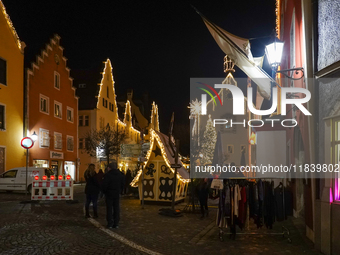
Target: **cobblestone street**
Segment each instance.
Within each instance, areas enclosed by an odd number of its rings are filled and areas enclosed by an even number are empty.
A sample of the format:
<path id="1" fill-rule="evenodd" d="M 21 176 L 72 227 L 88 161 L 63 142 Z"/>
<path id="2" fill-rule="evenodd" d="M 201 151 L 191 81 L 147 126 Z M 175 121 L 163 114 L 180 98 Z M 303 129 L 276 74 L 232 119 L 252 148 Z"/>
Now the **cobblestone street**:
<path id="1" fill-rule="evenodd" d="M 0 254 L 94 254 L 142 254 L 142 253 L 112 238 L 91 224 L 83 215 L 81 203 L 75 204 L 69 204 L 64 201 L 41 202 L 37 204 L 20 204 L 20 201 L 26 198 L 25 194 L 21 193 L 14 193 L 8 194 L 4 193 L 0 193 Z M 75 198 L 83 198 L 83 187 L 78 186 L 75 190 Z"/>
<path id="2" fill-rule="evenodd" d="M 312 243 L 304 237 L 300 230 L 298 220 L 288 220 L 283 223 L 290 231 L 291 244 L 281 235 L 265 235 L 265 233 L 280 233 L 282 224 L 276 222 L 273 230 L 262 229 L 258 230 L 252 228 L 254 224 L 250 223 L 251 229 L 245 234 L 236 235 L 236 240 L 229 239 L 229 234 L 224 234 L 224 242 L 220 241 L 218 235 L 219 231 L 214 223 L 216 210 L 211 208 L 209 218 L 200 221 L 198 214 L 186 214 L 178 218 L 172 218 L 159 215 L 157 211 L 165 206 L 146 205 L 142 210 L 138 200 L 131 197 L 123 197 L 121 203 L 121 221 L 119 229 L 101 231 L 99 224 L 106 227 L 105 212 L 105 203 L 102 199 L 99 203 L 99 220 L 88 220 L 84 218 L 83 213 L 84 186 L 75 186 L 75 199 L 79 199 L 79 203 L 53 202 L 42 202 L 35 204 L 23 204 L 19 203 L 26 198 L 24 193 L 0 193 L 0 254 L 145 254 L 117 239 L 124 238 L 132 243 L 150 250 L 146 253 L 153 254 L 159 253 L 164 254 L 245 254 L 320 254 L 312 248 Z M 179 209 L 183 208 L 185 204 L 175 206 Z"/>

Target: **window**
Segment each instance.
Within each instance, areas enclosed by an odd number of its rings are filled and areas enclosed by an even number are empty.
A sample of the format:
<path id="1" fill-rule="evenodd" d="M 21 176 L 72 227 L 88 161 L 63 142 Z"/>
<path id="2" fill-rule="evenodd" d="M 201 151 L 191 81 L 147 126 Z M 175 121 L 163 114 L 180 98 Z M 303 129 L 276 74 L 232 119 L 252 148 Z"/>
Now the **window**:
<path id="1" fill-rule="evenodd" d="M 77 125 L 82 126 L 83 126 L 83 115 L 80 115 L 79 118 L 79 124 Z"/>
<path id="2" fill-rule="evenodd" d="M 60 118 L 61 120 L 62 116 L 62 104 L 56 101 L 54 101 L 54 117 Z"/>
<path id="3" fill-rule="evenodd" d="M 100 117 L 99 120 L 99 124 L 100 128 L 104 128 L 106 126 L 105 123 L 105 118 L 104 117 Z"/>
<path id="4" fill-rule="evenodd" d="M 73 151 L 74 149 L 74 140 L 73 136 L 67 136 L 67 151 Z"/>
<path id="5" fill-rule="evenodd" d="M 17 170 L 12 170 L 10 171 L 9 171 L 3 174 L 3 178 L 15 178 L 17 174 Z"/>
<path id="6" fill-rule="evenodd" d="M 0 129 L 5 130 L 5 107 L 4 105 L 0 105 Z"/>
<path id="7" fill-rule="evenodd" d="M 89 126 L 89 116 L 87 115 L 85 115 L 84 120 L 84 126 Z"/>
<path id="8" fill-rule="evenodd" d="M 109 98 L 109 88 L 107 86 L 107 98 Z"/>
<path id="9" fill-rule="evenodd" d="M 50 142 L 49 134 L 49 130 L 44 129 L 40 128 L 39 130 L 40 140 L 39 139 L 40 148 L 49 148 Z"/>
<path id="10" fill-rule="evenodd" d="M 74 113 L 73 109 L 74 108 L 68 107 L 67 108 L 67 120 L 68 122 L 72 122 L 73 124 L 73 111 Z"/>
<path id="11" fill-rule="evenodd" d="M 5 60 L 1 58 L 0 59 L 0 84 L 7 85 L 7 65 L 6 60 Z"/>
<path id="12" fill-rule="evenodd" d="M 60 77 L 59 73 L 55 71 L 54 74 L 54 87 L 59 90 L 60 90 Z"/>
<path id="13" fill-rule="evenodd" d="M 0 174 L 4 172 L 5 172 L 5 152 L 6 154 L 5 150 L 5 147 L 0 147 Z"/>
<path id="14" fill-rule="evenodd" d="M 103 100 L 103 105 L 106 109 L 107 107 L 107 102 L 108 102 L 104 97 Z"/>
<path id="15" fill-rule="evenodd" d="M 54 132 L 54 149 L 62 150 L 62 134 L 57 132 Z"/>
<path id="16" fill-rule="evenodd" d="M 291 26 L 290 31 L 290 61 L 289 68 L 295 68 L 296 64 L 295 62 L 296 62 L 295 41 L 295 7 L 293 10 Z M 291 80 L 291 82 L 290 86 L 293 87 L 294 87 L 294 80 Z"/>
<path id="17" fill-rule="evenodd" d="M 233 154 L 234 152 L 234 145 L 227 145 L 227 153 L 229 154 Z"/>
<path id="18" fill-rule="evenodd" d="M 340 117 L 336 119 L 332 120 L 332 125 L 331 144 L 331 151 L 332 155 L 331 156 L 332 164 L 330 164 L 334 166 L 333 172 L 336 167 L 337 169 L 337 164 L 340 164 Z M 334 196 L 336 200 L 340 200 L 340 189 L 339 191 L 340 185 L 340 174 L 335 172 L 335 192 Z M 328 170 L 330 170 L 329 167 Z"/>
<path id="19" fill-rule="evenodd" d="M 40 95 L 40 112 L 42 112 L 48 114 L 49 114 L 49 98 L 41 94 Z"/>
<path id="20" fill-rule="evenodd" d="M 84 149 L 85 148 L 84 145 L 84 138 L 79 138 L 79 149 Z"/>

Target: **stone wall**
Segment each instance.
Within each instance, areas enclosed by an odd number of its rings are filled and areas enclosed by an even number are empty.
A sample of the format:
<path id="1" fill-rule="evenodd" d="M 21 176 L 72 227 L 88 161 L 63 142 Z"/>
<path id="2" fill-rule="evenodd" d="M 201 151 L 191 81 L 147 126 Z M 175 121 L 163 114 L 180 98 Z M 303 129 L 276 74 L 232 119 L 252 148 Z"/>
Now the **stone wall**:
<path id="1" fill-rule="evenodd" d="M 324 163 L 325 161 L 324 157 L 325 131 L 324 123 L 323 119 L 330 116 L 339 115 L 340 113 L 340 78 L 325 78 L 319 80 L 319 133 L 319 163 Z M 340 77 L 340 72 L 337 72 L 337 77 Z"/>
<path id="2" fill-rule="evenodd" d="M 318 11 L 318 64 L 318 71 L 340 60 L 340 29 L 339 31 L 340 23 L 340 0 L 319 0 Z"/>

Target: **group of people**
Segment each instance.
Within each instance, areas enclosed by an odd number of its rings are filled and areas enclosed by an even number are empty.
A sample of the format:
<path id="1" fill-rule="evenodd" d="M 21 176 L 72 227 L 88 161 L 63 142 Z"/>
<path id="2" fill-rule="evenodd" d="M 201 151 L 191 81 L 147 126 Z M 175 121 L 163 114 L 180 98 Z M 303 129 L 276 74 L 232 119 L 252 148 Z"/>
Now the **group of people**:
<path id="1" fill-rule="evenodd" d="M 106 206 L 106 210 L 107 228 L 118 228 L 119 224 L 120 216 L 120 194 L 126 193 L 131 178 L 129 178 L 129 170 L 131 175 L 131 171 L 128 169 L 126 177 L 117 167 L 117 165 L 114 161 L 107 166 L 105 173 L 105 175 L 101 168 L 97 173 L 95 170 L 95 164 L 90 164 L 84 175 L 86 181 L 85 192 L 86 196 L 85 209 L 85 217 L 87 218 L 91 217 L 89 211 L 89 207 L 92 201 L 93 207 L 93 218 L 98 218 L 98 209 L 97 204 L 99 196 L 105 196 Z"/>

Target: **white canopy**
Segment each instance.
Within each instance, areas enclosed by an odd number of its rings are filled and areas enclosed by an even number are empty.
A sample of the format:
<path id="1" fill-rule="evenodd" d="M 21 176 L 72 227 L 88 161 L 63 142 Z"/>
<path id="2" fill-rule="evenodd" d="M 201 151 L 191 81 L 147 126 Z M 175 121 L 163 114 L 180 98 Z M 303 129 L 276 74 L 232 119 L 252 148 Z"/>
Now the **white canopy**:
<path id="1" fill-rule="evenodd" d="M 200 14 L 203 20 L 211 34 L 219 46 L 225 54 L 229 56 L 238 67 L 250 78 L 256 83 L 259 89 L 258 90 L 262 97 L 269 100 L 271 96 L 271 92 L 272 82 L 275 83 L 274 79 L 270 76 L 263 70 L 259 66 L 254 59 L 251 53 L 250 48 L 250 44 L 248 39 L 241 38 L 234 35 L 224 30 L 213 23 L 209 21 Z"/>

